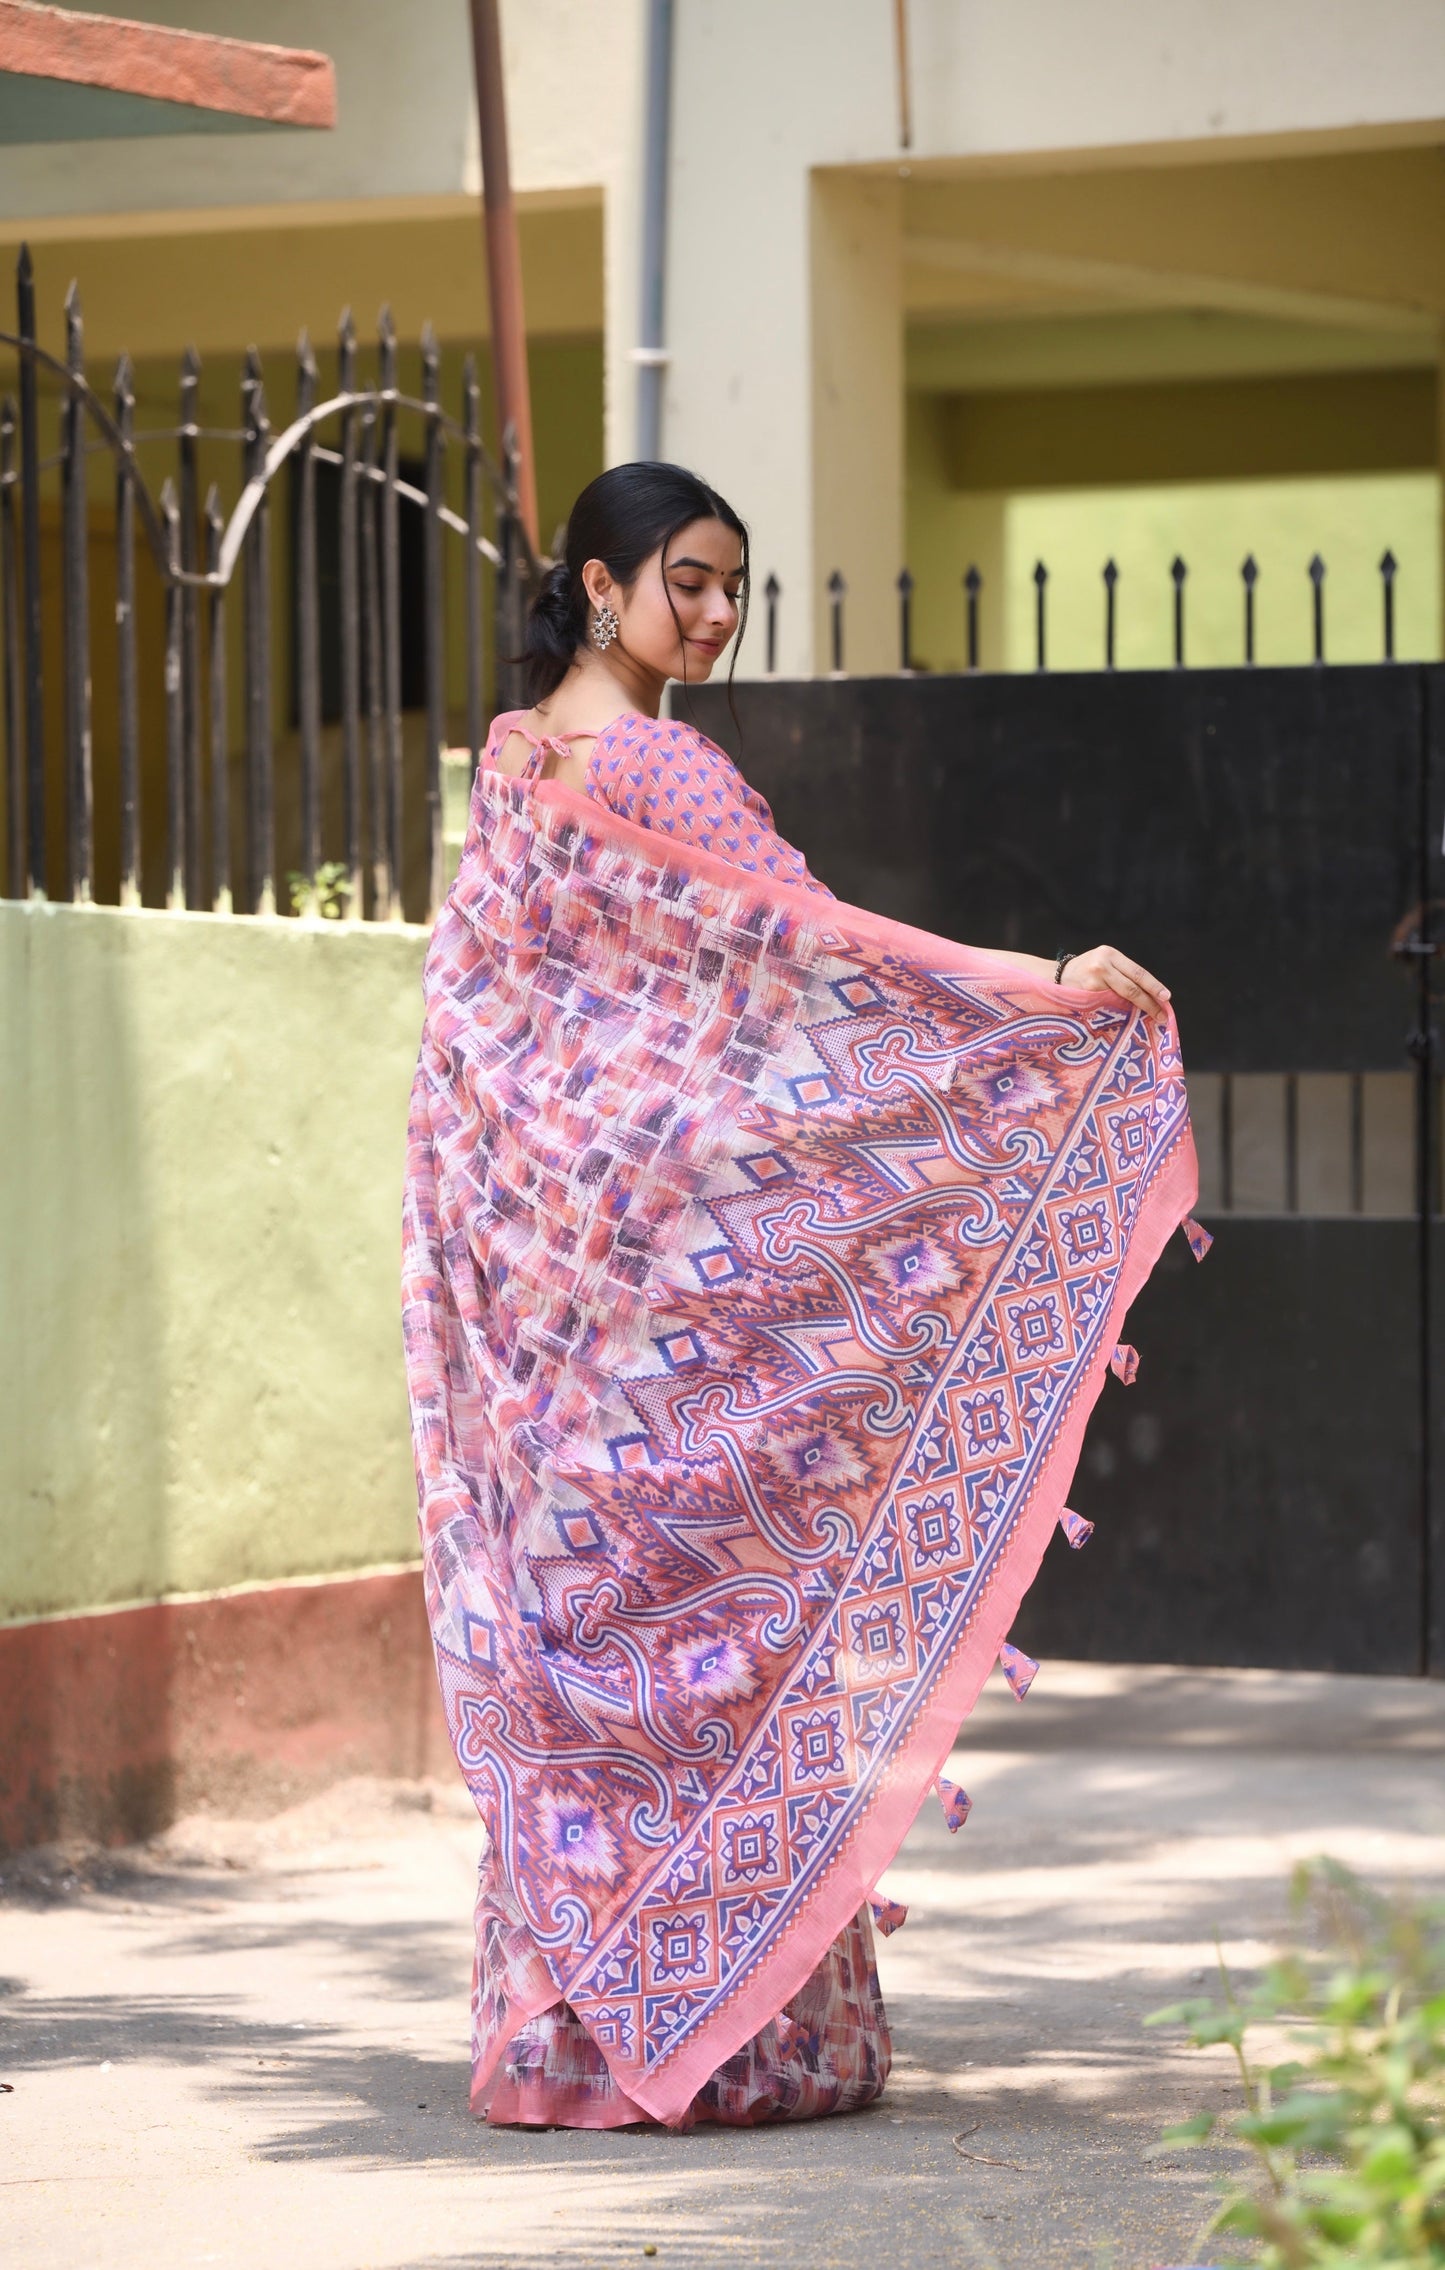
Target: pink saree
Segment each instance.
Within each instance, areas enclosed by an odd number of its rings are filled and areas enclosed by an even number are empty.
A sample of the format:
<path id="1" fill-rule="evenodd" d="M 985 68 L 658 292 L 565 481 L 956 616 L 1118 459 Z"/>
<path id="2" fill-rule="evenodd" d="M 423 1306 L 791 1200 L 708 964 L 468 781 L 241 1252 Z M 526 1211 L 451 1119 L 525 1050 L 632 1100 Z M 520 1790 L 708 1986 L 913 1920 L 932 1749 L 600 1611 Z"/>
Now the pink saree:
<path id="1" fill-rule="evenodd" d="M 799 2117 L 869 2101 L 887 2078 L 888 2044 L 866 1907 L 996 1660 L 1022 1693 L 1034 1668 L 1007 1637 L 1056 1521 L 1086 1535 L 1064 1502 L 1082 1438 L 1132 1297 L 1195 1196 L 1195 1169 L 1177 1040 L 1108 996 L 1052 987 L 821 895 L 733 771 L 727 857 L 700 847 L 706 804 L 672 727 L 630 718 L 589 767 L 589 794 L 481 766 L 460 873 L 429 946 L 405 1206 L 404 1312 L 429 1616 L 455 1753 L 487 1831 L 477 1910 L 472 2103 L 491 2119 L 589 2126 Z M 952 1826 L 969 1801 L 938 1784 Z"/>

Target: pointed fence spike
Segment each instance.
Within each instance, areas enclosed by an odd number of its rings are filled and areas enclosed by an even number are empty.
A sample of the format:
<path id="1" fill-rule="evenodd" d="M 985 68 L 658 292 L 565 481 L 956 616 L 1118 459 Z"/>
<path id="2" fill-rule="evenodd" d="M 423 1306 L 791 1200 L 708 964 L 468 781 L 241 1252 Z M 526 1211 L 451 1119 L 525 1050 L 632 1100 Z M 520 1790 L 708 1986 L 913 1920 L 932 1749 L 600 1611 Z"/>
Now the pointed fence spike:
<path id="1" fill-rule="evenodd" d="M 984 580 L 976 564 L 971 562 L 962 579 L 966 600 L 967 667 L 971 672 L 979 667 L 979 597 Z"/>
<path id="2" fill-rule="evenodd" d="M 843 601 L 847 586 L 840 569 L 836 568 L 831 573 L 826 586 L 830 602 L 830 627 L 833 675 L 842 675 L 844 668 L 843 617 Z"/>
<path id="3" fill-rule="evenodd" d="M 1035 564 L 1032 577 L 1036 591 L 1035 625 L 1036 667 L 1039 672 L 1046 670 L 1046 588 L 1050 573 L 1041 558 Z"/>
<path id="4" fill-rule="evenodd" d="M 896 587 L 899 597 L 900 673 L 909 674 L 912 668 L 911 651 L 911 599 L 914 588 L 914 579 L 906 564 L 901 570 L 896 580 Z"/>
<path id="5" fill-rule="evenodd" d="M 1173 629 L 1174 633 L 1174 666 L 1181 669 L 1184 665 L 1185 653 L 1184 624 L 1184 589 L 1188 573 L 1187 563 L 1177 554 L 1171 563 L 1170 572 L 1174 587 Z"/>
<path id="6" fill-rule="evenodd" d="M 1240 570 L 1244 588 L 1244 663 L 1246 667 L 1253 667 L 1255 660 L 1255 588 L 1259 578 L 1260 570 L 1253 554 L 1249 553 L 1245 557 Z"/>
<path id="7" fill-rule="evenodd" d="M 1324 665 L 1324 627 L 1323 590 L 1327 569 L 1321 556 L 1317 551 L 1310 560 L 1307 572 L 1312 587 L 1313 661 L 1316 665 Z"/>
<path id="8" fill-rule="evenodd" d="M 1387 663 L 1395 660 L 1394 582 L 1398 569 L 1398 563 L 1392 551 L 1387 548 L 1379 561 L 1379 570 L 1382 580 L 1383 614 L 1383 658 Z"/>
<path id="9" fill-rule="evenodd" d="M 770 572 L 764 586 L 764 596 L 766 604 L 765 645 L 766 649 L 765 659 L 766 675 L 776 675 L 777 663 L 778 604 L 782 588 L 776 572 Z"/>

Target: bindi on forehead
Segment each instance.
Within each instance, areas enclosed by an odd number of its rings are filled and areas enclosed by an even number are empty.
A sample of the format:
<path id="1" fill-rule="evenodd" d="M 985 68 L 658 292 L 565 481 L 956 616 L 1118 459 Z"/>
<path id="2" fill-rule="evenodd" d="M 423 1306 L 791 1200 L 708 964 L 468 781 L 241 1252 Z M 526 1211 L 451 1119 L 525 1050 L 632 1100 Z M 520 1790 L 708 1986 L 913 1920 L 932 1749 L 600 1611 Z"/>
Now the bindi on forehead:
<path id="1" fill-rule="evenodd" d="M 666 547 L 665 568 L 668 573 L 678 569 L 714 575 L 725 581 L 737 579 L 744 573 L 743 547 L 734 531 L 716 519 L 704 517 L 677 532 L 672 542 L 676 548 Z"/>

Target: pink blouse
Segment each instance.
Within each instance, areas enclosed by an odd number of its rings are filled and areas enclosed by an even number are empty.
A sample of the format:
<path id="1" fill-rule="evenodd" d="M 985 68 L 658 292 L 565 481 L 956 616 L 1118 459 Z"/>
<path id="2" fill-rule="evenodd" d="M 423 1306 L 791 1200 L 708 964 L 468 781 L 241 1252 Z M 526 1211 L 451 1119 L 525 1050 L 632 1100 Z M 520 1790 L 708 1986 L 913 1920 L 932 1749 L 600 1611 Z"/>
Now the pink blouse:
<path id="1" fill-rule="evenodd" d="M 803 855 L 776 833 L 768 803 L 747 783 L 727 753 L 690 724 L 626 711 L 595 738 L 585 777 L 585 791 L 634 824 L 676 836 L 748 872 L 764 872 L 787 884 L 833 896 L 808 870 Z M 526 776 L 535 772 L 547 747 L 582 735 L 539 738 L 521 723 L 524 711 L 499 714 L 489 736 L 489 757 L 514 730 L 533 743 Z"/>

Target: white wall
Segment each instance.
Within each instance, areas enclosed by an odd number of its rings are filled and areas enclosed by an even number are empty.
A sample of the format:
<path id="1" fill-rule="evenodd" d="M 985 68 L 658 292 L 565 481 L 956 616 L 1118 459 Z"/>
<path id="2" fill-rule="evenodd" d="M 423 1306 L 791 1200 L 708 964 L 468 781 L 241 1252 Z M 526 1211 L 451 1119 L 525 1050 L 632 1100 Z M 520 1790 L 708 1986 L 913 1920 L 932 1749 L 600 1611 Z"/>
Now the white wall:
<path id="1" fill-rule="evenodd" d="M 838 520 L 827 493 L 856 479 L 856 456 L 817 448 L 816 296 L 808 182 L 813 169 L 865 165 L 917 174 L 938 163 L 975 174 L 1045 163 L 1156 161 L 1161 145 L 1228 159 L 1248 136 L 1267 148 L 1438 139 L 1445 114 L 1445 8 L 1426 0 L 1110 0 L 1108 7 L 1048 0 L 910 0 L 914 148 L 900 149 L 892 8 L 871 0 L 680 0 L 668 293 L 668 334 L 673 356 L 665 402 L 664 449 L 707 472 L 752 522 L 759 576 L 773 569 L 784 583 L 780 668 L 807 669 L 815 662 L 816 589 L 833 564 L 842 566 L 852 587 L 881 571 L 865 549 L 850 560 L 823 558 L 823 530 Z M 902 300 L 887 288 L 874 246 L 880 296 L 847 343 L 829 314 L 830 360 L 851 352 L 863 374 L 895 351 Z M 896 431 L 873 431 L 876 447 L 901 464 L 901 400 Z M 850 624 L 850 665 L 871 666 Z M 761 667 L 760 640 L 745 667 Z"/>
<path id="2" fill-rule="evenodd" d="M 1004 8 L 978 0 L 911 0 L 917 155 L 1013 156 L 1040 150 L 1080 151 L 1177 142 L 1222 144 L 1236 137 L 1351 132 L 1445 118 L 1445 9 L 1435 0 L 1121 0 L 1082 6 L 1078 0 L 1013 0 Z"/>

